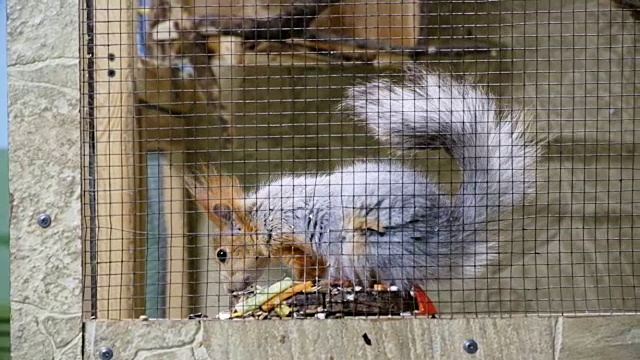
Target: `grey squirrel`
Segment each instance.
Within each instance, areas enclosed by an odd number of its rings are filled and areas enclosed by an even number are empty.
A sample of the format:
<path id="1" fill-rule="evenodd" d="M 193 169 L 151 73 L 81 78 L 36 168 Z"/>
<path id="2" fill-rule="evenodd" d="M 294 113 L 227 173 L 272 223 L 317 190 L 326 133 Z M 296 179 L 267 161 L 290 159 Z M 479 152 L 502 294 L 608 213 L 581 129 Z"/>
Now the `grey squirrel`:
<path id="1" fill-rule="evenodd" d="M 452 198 L 444 194 L 419 171 L 391 160 L 361 161 L 326 173 L 284 176 L 245 194 L 236 178 L 205 169 L 186 178 L 186 186 L 219 229 L 212 240 L 216 247 L 216 256 L 221 265 L 221 274 L 230 292 L 242 290 L 258 281 L 271 258 L 279 259 L 291 267 L 295 279 L 347 282 L 367 286 L 374 282 L 408 291 L 414 285 L 424 286 L 430 280 L 458 278 L 475 273 L 498 255 L 496 243 L 488 239 L 485 230 L 488 222 L 495 220 L 504 209 L 521 204 L 527 194 L 533 190 L 535 182 L 532 172 L 540 147 L 525 138 L 520 115 L 500 116 L 494 99 L 480 87 L 439 74 L 410 67 L 405 83 L 395 84 L 385 78 L 350 87 L 342 104 L 382 142 L 399 151 L 443 148 L 462 166 L 463 178 L 459 192 Z"/>

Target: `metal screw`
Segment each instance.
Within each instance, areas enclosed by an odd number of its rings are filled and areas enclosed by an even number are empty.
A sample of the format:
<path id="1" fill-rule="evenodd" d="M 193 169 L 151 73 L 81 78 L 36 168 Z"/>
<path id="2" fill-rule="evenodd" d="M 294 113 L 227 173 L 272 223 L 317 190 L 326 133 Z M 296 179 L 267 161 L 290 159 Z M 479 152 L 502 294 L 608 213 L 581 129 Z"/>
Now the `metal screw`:
<path id="1" fill-rule="evenodd" d="M 476 341 L 472 339 L 468 339 L 463 343 L 463 347 L 464 351 L 470 354 L 473 354 L 477 352 L 478 350 L 478 345 Z"/>
<path id="2" fill-rule="evenodd" d="M 100 349 L 99 355 L 101 360 L 109 360 L 113 358 L 113 351 L 112 349 L 107 347 L 104 347 Z"/>
<path id="3" fill-rule="evenodd" d="M 50 215 L 45 213 L 38 215 L 37 221 L 38 225 L 43 228 L 48 228 L 51 224 L 52 221 Z"/>

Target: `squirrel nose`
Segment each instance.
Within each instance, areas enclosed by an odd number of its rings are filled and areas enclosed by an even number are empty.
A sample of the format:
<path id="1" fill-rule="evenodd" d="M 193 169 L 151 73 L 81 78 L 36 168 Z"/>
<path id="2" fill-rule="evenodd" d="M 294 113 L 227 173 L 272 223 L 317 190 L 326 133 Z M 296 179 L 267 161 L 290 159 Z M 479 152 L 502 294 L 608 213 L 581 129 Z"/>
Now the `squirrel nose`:
<path id="1" fill-rule="evenodd" d="M 231 293 L 238 291 L 242 291 L 247 289 L 247 288 L 253 284 L 250 277 L 249 276 L 245 276 L 242 281 L 235 281 L 230 283 L 227 287 L 228 292 Z"/>

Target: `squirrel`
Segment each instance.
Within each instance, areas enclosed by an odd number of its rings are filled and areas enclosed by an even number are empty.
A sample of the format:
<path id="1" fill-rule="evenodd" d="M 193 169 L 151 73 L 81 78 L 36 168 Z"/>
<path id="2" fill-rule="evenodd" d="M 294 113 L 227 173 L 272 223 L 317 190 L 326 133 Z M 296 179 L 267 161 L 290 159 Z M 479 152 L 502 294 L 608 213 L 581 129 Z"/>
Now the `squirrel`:
<path id="1" fill-rule="evenodd" d="M 414 286 L 426 286 L 427 281 L 460 278 L 480 271 L 497 257 L 497 243 L 489 239 L 485 231 L 488 223 L 495 220 L 504 209 L 522 204 L 535 185 L 533 170 L 540 147 L 525 137 L 521 112 L 501 115 L 493 97 L 481 87 L 440 74 L 413 67 L 408 69 L 408 79 L 398 85 L 384 78 L 355 85 L 349 88 L 340 108 L 350 112 L 357 121 L 365 125 L 380 142 L 400 151 L 444 148 L 460 166 L 464 174 L 459 192 L 451 197 L 440 192 L 437 185 L 420 172 L 393 160 L 362 160 L 327 173 L 283 176 L 246 194 L 236 177 L 219 173 L 208 167 L 191 172 L 185 179 L 185 185 L 219 230 L 213 239 L 223 279 L 229 292 L 240 291 L 256 283 L 272 259 L 281 260 L 291 268 L 294 278 L 364 285 L 381 284 L 409 291 Z"/>

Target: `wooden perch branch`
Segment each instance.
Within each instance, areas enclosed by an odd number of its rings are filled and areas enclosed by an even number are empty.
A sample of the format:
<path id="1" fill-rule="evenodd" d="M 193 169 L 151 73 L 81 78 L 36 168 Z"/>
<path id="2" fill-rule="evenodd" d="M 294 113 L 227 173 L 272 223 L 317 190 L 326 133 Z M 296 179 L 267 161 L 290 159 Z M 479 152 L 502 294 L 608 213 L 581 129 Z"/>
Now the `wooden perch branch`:
<path id="1" fill-rule="evenodd" d="M 449 55 L 475 51 L 486 52 L 491 51 L 493 46 L 491 44 L 474 40 L 461 41 L 457 44 L 444 46 L 443 45 L 423 46 L 403 46 L 393 45 L 385 41 L 373 39 L 350 38 L 333 35 L 332 33 L 309 30 L 305 34 L 304 41 L 323 42 L 327 43 L 332 42 L 347 45 L 356 48 L 367 49 L 386 52 L 406 56 L 412 58 L 418 58 L 423 56 L 436 55 Z"/>
<path id="2" fill-rule="evenodd" d="M 439 55 L 443 56 L 462 55 L 472 52 L 492 52 L 495 46 L 488 43 L 477 41 L 462 41 L 457 44 L 449 45 L 415 46 L 413 47 L 393 45 L 386 42 L 372 39 L 367 39 L 347 38 L 319 32 L 311 30 L 307 30 L 305 39 L 289 39 L 289 43 L 310 48 L 319 53 L 324 55 L 368 62 L 379 60 L 382 54 L 386 54 L 388 58 L 399 60 L 416 60 L 423 57 Z"/>

